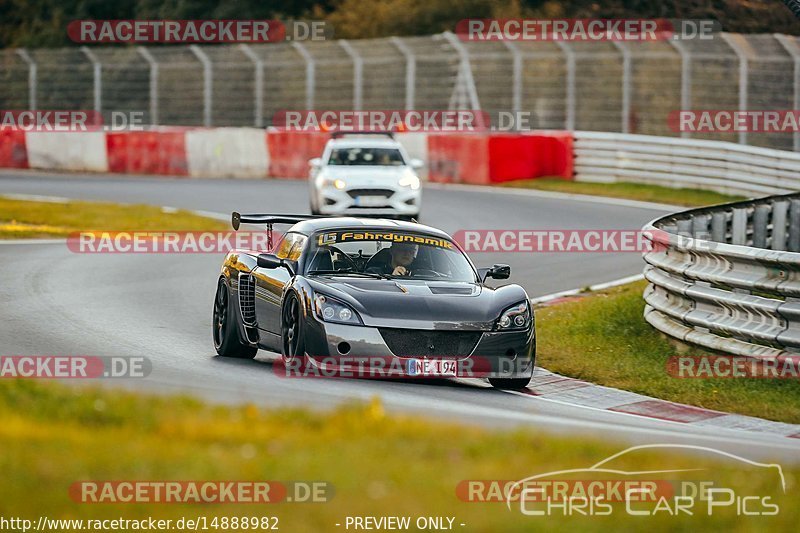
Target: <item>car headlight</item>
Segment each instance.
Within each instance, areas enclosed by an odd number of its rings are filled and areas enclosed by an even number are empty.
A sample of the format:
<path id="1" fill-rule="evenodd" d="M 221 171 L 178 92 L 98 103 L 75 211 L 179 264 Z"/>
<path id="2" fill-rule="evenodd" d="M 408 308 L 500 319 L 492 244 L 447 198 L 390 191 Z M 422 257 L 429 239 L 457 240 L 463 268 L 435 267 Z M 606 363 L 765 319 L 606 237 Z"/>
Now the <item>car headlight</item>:
<path id="1" fill-rule="evenodd" d="M 501 314 L 496 324 L 496 329 L 501 331 L 518 330 L 527 329 L 531 323 L 531 314 L 529 304 L 526 300 L 508 308 Z"/>
<path id="2" fill-rule="evenodd" d="M 398 185 L 404 187 L 409 187 L 413 190 L 416 190 L 420 188 L 420 182 L 419 178 L 415 175 L 411 174 L 407 174 L 398 180 Z"/>
<path id="3" fill-rule="evenodd" d="M 319 186 L 323 188 L 332 186 L 338 190 L 342 190 L 346 188 L 347 184 L 344 180 L 340 179 L 336 179 L 324 177 L 320 177 L 318 182 Z"/>
<path id="4" fill-rule="evenodd" d="M 315 294 L 314 301 L 314 306 L 316 315 L 325 322 L 360 325 L 362 322 L 357 312 L 347 305 L 342 302 L 321 294 Z"/>

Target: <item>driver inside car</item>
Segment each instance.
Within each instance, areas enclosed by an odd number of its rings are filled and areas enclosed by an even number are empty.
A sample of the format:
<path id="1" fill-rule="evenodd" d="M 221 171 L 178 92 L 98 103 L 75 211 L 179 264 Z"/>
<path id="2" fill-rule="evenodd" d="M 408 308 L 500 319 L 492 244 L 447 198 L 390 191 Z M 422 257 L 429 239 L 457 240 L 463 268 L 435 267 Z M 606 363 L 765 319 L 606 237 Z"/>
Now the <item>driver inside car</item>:
<path id="1" fill-rule="evenodd" d="M 382 262 L 372 265 L 366 269 L 366 272 L 377 274 L 400 276 L 405 276 L 410 274 L 411 266 L 417 255 L 418 249 L 418 245 L 410 243 L 395 242 L 390 246 L 388 261 Z"/>

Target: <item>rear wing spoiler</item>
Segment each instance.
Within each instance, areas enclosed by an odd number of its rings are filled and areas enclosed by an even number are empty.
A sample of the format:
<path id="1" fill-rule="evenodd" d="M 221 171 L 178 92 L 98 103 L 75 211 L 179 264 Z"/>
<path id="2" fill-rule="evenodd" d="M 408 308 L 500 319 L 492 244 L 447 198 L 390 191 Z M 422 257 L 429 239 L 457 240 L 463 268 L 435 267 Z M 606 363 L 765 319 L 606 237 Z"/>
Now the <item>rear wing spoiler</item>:
<path id="1" fill-rule="evenodd" d="M 273 224 L 294 224 L 306 220 L 324 218 L 328 218 L 325 216 L 293 214 L 241 214 L 237 212 L 232 212 L 231 223 L 234 230 L 238 230 L 242 223 L 249 224 L 265 224 L 270 229 Z"/>

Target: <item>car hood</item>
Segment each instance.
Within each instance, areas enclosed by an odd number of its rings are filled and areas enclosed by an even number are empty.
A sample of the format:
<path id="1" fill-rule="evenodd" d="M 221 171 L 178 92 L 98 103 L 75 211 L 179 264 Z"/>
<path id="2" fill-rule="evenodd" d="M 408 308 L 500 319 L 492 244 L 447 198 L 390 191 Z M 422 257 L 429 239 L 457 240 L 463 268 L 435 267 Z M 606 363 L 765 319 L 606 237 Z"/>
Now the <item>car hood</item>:
<path id="1" fill-rule="evenodd" d="M 406 279 L 383 280 L 363 278 L 319 276 L 309 280 L 315 291 L 343 300 L 358 312 L 366 326 L 420 329 L 439 329 L 490 330 L 504 309 L 528 298 L 523 289 L 517 285 L 510 285 L 498 288 L 493 288 L 475 283 Z"/>
<path id="2" fill-rule="evenodd" d="M 324 177 L 331 179 L 341 179 L 345 181 L 348 187 L 355 185 L 363 186 L 387 184 L 387 182 L 393 184 L 408 172 L 408 167 L 404 166 L 326 166 L 321 172 Z"/>

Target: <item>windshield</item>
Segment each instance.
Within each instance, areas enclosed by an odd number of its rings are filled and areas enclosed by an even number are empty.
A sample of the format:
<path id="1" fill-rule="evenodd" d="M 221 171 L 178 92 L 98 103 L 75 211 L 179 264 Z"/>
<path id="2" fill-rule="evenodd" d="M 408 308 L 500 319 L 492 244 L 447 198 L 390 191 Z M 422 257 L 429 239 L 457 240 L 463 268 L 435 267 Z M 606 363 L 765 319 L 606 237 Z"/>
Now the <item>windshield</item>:
<path id="1" fill-rule="evenodd" d="M 465 255 L 449 240 L 415 233 L 380 230 L 334 230 L 317 233 L 313 236 L 309 251 L 306 273 L 310 275 L 319 274 L 333 274 L 347 276 L 366 276 L 388 278 L 407 278 L 467 282 L 477 282 L 476 274 Z"/>
<path id="2" fill-rule="evenodd" d="M 328 163 L 330 165 L 357 166 L 401 166 L 405 164 L 402 155 L 398 149 L 394 148 L 372 148 L 353 147 L 349 148 L 338 148 L 332 150 Z"/>

